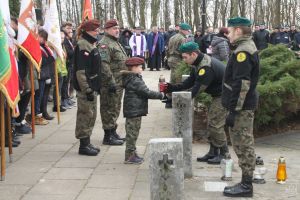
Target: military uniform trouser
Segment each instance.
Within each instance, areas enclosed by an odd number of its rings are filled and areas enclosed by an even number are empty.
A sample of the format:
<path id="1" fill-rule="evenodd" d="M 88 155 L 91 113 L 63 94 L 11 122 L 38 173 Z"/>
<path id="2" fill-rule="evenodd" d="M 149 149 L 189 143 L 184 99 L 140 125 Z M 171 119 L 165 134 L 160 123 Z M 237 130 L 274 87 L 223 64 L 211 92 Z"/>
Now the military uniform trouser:
<path id="1" fill-rule="evenodd" d="M 227 114 L 227 110 L 222 106 L 220 97 L 214 97 L 208 111 L 208 131 L 209 135 L 208 139 L 213 145 L 217 147 L 221 147 L 227 144 L 226 135 L 224 130 L 225 120 Z"/>
<path id="2" fill-rule="evenodd" d="M 97 97 L 98 96 L 94 95 L 94 101 L 88 101 L 85 93 L 83 93 L 79 91 L 77 91 L 77 110 L 76 127 L 75 134 L 77 139 L 81 139 L 85 138 L 90 137 L 95 124 L 97 113 Z"/>
<path id="3" fill-rule="evenodd" d="M 174 84 L 178 82 L 176 79 L 176 75 L 175 73 L 177 65 L 181 62 L 176 62 L 168 61 L 168 65 L 169 65 L 171 71 L 170 78 L 170 83 Z"/>
<path id="4" fill-rule="evenodd" d="M 117 92 L 115 93 L 109 93 L 107 89 L 103 89 L 101 90 L 100 101 L 100 111 L 103 128 L 105 130 L 107 130 L 117 128 L 117 120 L 120 114 L 122 97 L 123 97 L 123 89 L 117 89 Z"/>
<path id="5" fill-rule="evenodd" d="M 253 176 L 253 172 L 255 169 L 255 157 L 254 144 L 253 129 L 254 115 L 254 111 L 248 110 L 243 110 L 245 111 L 240 111 L 237 115 L 236 114 L 234 127 L 229 129 L 230 136 L 233 146 L 233 148 L 238 158 L 239 165 L 242 170 L 242 175 L 247 176 Z"/>
<path id="6" fill-rule="evenodd" d="M 126 142 L 125 159 L 127 159 L 130 155 L 130 154 L 136 150 L 136 143 L 139 133 L 141 126 L 141 121 L 142 117 L 136 117 L 134 118 L 126 118 L 125 126 L 126 134 Z"/>

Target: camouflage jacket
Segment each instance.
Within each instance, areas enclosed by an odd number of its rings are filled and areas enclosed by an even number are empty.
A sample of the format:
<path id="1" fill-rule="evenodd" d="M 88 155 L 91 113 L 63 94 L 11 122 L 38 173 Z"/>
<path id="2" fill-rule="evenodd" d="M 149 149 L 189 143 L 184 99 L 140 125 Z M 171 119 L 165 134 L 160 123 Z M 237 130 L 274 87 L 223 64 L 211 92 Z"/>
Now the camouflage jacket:
<path id="1" fill-rule="evenodd" d="M 125 118 L 130 118 L 142 116 L 146 116 L 148 113 L 148 99 L 162 99 L 163 95 L 159 92 L 149 90 L 149 88 L 148 88 L 143 80 L 141 75 L 128 71 L 123 70 L 125 71 L 121 71 L 123 79 L 123 85 L 125 89 L 124 101 L 123 106 L 123 113 Z"/>
<path id="2" fill-rule="evenodd" d="M 116 85 L 117 87 L 121 87 L 122 85 L 122 79 L 120 71 L 123 70 L 127 69 L 125 65 L 125 60 L 126 62 L 127 57 L 126 53 L 122 46 L 118 41 L 118 39 L 114 37 L 107 34 L 105 34 L 105 35 L 101 40 L 98 45 L 98 46 L 100 53 L 102 64 L 102 85 L 103 87 L 107 87 L 112 85 Z"/>
<path id="3" fill-rule="evenodd" d="M 231 111 L 249 110 L 253 110 L 257 107 L 258 101 L 258 94 L 256 88 L 259 78 L 259 58 L 257 49 L 253 41 L 250 37 L 244 37 L 237 40 L 233 46 L 235 48 L 229 60 L 225 71 L 222 90 L 222 105 L 226 108 Z"/>
<path id="4" fill-rule="evenodd" d="M 185 41 L 186 37 L 181 33 L 177 33 L 177 34 L 170 38 L 168 46 L 168 61 L 171 62 L 180 62 L 182 59 L 181 52 L 180 54 L 179 48 Z"/>

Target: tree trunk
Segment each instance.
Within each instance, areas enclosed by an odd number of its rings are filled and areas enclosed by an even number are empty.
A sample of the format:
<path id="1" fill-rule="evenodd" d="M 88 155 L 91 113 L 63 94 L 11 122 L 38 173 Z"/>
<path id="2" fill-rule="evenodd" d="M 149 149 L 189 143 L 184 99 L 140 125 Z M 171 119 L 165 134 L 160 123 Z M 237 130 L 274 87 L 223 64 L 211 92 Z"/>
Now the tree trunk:
<path id="1" fill-rule="evenodd" d="M 280 15 L 281 17 L 281 10 L 280 8 L 281 0 L 275 0 L 275 7 L 274 5 L 275 9 L 274 18 L 274 22 L 276 25 L 280 25 L 281 20 Z"/>
<path id="2" fill-rule="evenodd" d="M 169 11 L 170 0 L 165 0 L 164 11 L 165 11 L 164 13 L 165 29 L 166 30 L 168 30 L 168 28 L 171 24 L 170 12 Z"/>
<path id="3" fill-rule="evenodd" d="M 115 17 L 115 9 L 114 11 L 115 5 L 115 1 L 113 0 L 111 0 L 110 7 L 110 19 L 114 19 Z"/>
<path id="4" fill-rule="evenodd" d="M 200 17 L 199 12 L 200 14 L 199 9 L 199 4 L 200 6 L 199 0 L 193 0 L 193 7 L 194 21 L 194 25 L 196 29 L 199 29 L 200 27 Z"/>
<path id="5" fill-rule="evenodd" d="M 221 17 L 222 21 L 220 22 L 222 22 L 222 26 L 226 26 L 226 18 L 227 18 L 226 16 L 228 8 L 228 4 L 229 0 L 222 0 L 221 3 L 222 1 L 220 9 Z"/>
<path id="6" fill-rule="evenodd" d="M 132 13 L 131 9 L 131 5 L 129 0 L 124 0 L 125 4 L 126 12 L 127 16 L 127 20 L 129 24 L 130 27 L 133 27 L 134 25 L 134 24 L 131 13 Z"/>
<path id="7" fill-rule="evenodd" d="M 152 18 L 151 27 L 159 25 L 158 24 L 158 15 L 160 8 L 159 10 L 160 6 L 160 1 L 158 0 L 152 0 L 151 5 L 151 16 Z"/>
<path id="8" fill-rule="evenodd" d="M 180 15 L 180 10 L 179 1 L 181 0 L 174 0 L 174 13 L 175 25 L 180 23 L 181 22 Z"/>
<path id="9" fill-rule="evenodd" d="M 233 18 L 231 17 L 236 17 L 240 14 L 238 14 L 238 9 L 239 5 L 237 0 L 231 0 L 231 4 L 230 17 Z"/>
<path id="10" fill-rule="evenodd" d="M 245 0 L 241 0 L 239 1 L 240 15 L 242 17 L 246 17 L 246 7 Z"/>
<path id="11" fill-rule="evenodd" d="M 214 16 L 213 27 L 216 28 L 218 27 L 218 21 L 219 7 L 219 0 L 217 0 L 215 1 Z"/>
<path id="12" fill-rule="evenodd" d="M 120 27 L 124 27 L 124 24 L 122 14 L 122 2 L 121 0 L 117 0 L 116 2 L 115 0 L 116 13 L 116 17 L 119 22 L 120 26 Z"/>

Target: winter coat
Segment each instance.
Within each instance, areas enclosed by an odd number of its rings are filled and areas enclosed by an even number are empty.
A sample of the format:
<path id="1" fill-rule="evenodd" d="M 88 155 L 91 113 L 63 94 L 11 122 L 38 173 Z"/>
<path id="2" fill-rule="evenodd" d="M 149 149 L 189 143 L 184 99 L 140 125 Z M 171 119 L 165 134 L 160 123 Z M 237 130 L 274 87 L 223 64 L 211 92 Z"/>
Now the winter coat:
<path id="1" fill-rule="evenodd" d="M 123 80 L 123 87 L 125 88 L 125 92 L 123 104 L 123 113 L 125 118 L 132 118 L 136 117 L 145 116 L 148 114 L 148 99 L 162 99 L 163 95 L 159 92 L 152 91 L 148 88 L 143 80 L 141 75 L 126 70 L 122 70 L 124 71 L 121 71 Z"/>
<path id="2" fill-rule="evenodd" d="M 42 61 L 40 71 L 40 80 L 45 80 L 50 79 L 54 77 L 54 72 L 55 58 L 54 58 L 52 50 L 46 45 L 44 44 L 40 44 L 40 47 L 42 55 Z"/>
<path id="3" fill-rule="evenodd" d="M 255 31 L 253 34 L 253 40 L 258 50 L 262 50 L 268 47 L 268 44 L 270 40 L 269 32 L 266 30 L 258 30 L 260 31 Z"/>
<path id="4" fill-rule="evenodd" d="M 214 36 L 212 42 L 211 41 L 212 51 L 212 57 L 213 57 L 221 61 L 226 61 L 226 63 L 229 59 L 229 57 L 230 51 L 228 41 L 227 39 L 222 37 Z"/>

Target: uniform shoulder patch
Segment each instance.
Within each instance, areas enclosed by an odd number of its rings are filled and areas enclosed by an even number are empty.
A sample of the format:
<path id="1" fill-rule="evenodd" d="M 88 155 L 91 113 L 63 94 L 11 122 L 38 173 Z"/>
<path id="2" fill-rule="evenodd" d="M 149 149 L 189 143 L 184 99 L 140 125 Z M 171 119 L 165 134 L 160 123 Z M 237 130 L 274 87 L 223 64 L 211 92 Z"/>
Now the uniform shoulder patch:
<path id="1" fill-rule="evenodd" d="M 246 53 L 242 52 L 241 52 L 237 54 L 237 61 L 240 62 L 244 62 L 245 61 L 247 57 Z"/>
<path id="2" fill-rule="evenodd" d="M 203 76 L 205 73 L 206 72 L 205 69 L 200 69 L 198 73 L 200 75 L 198 76 Z"/>

